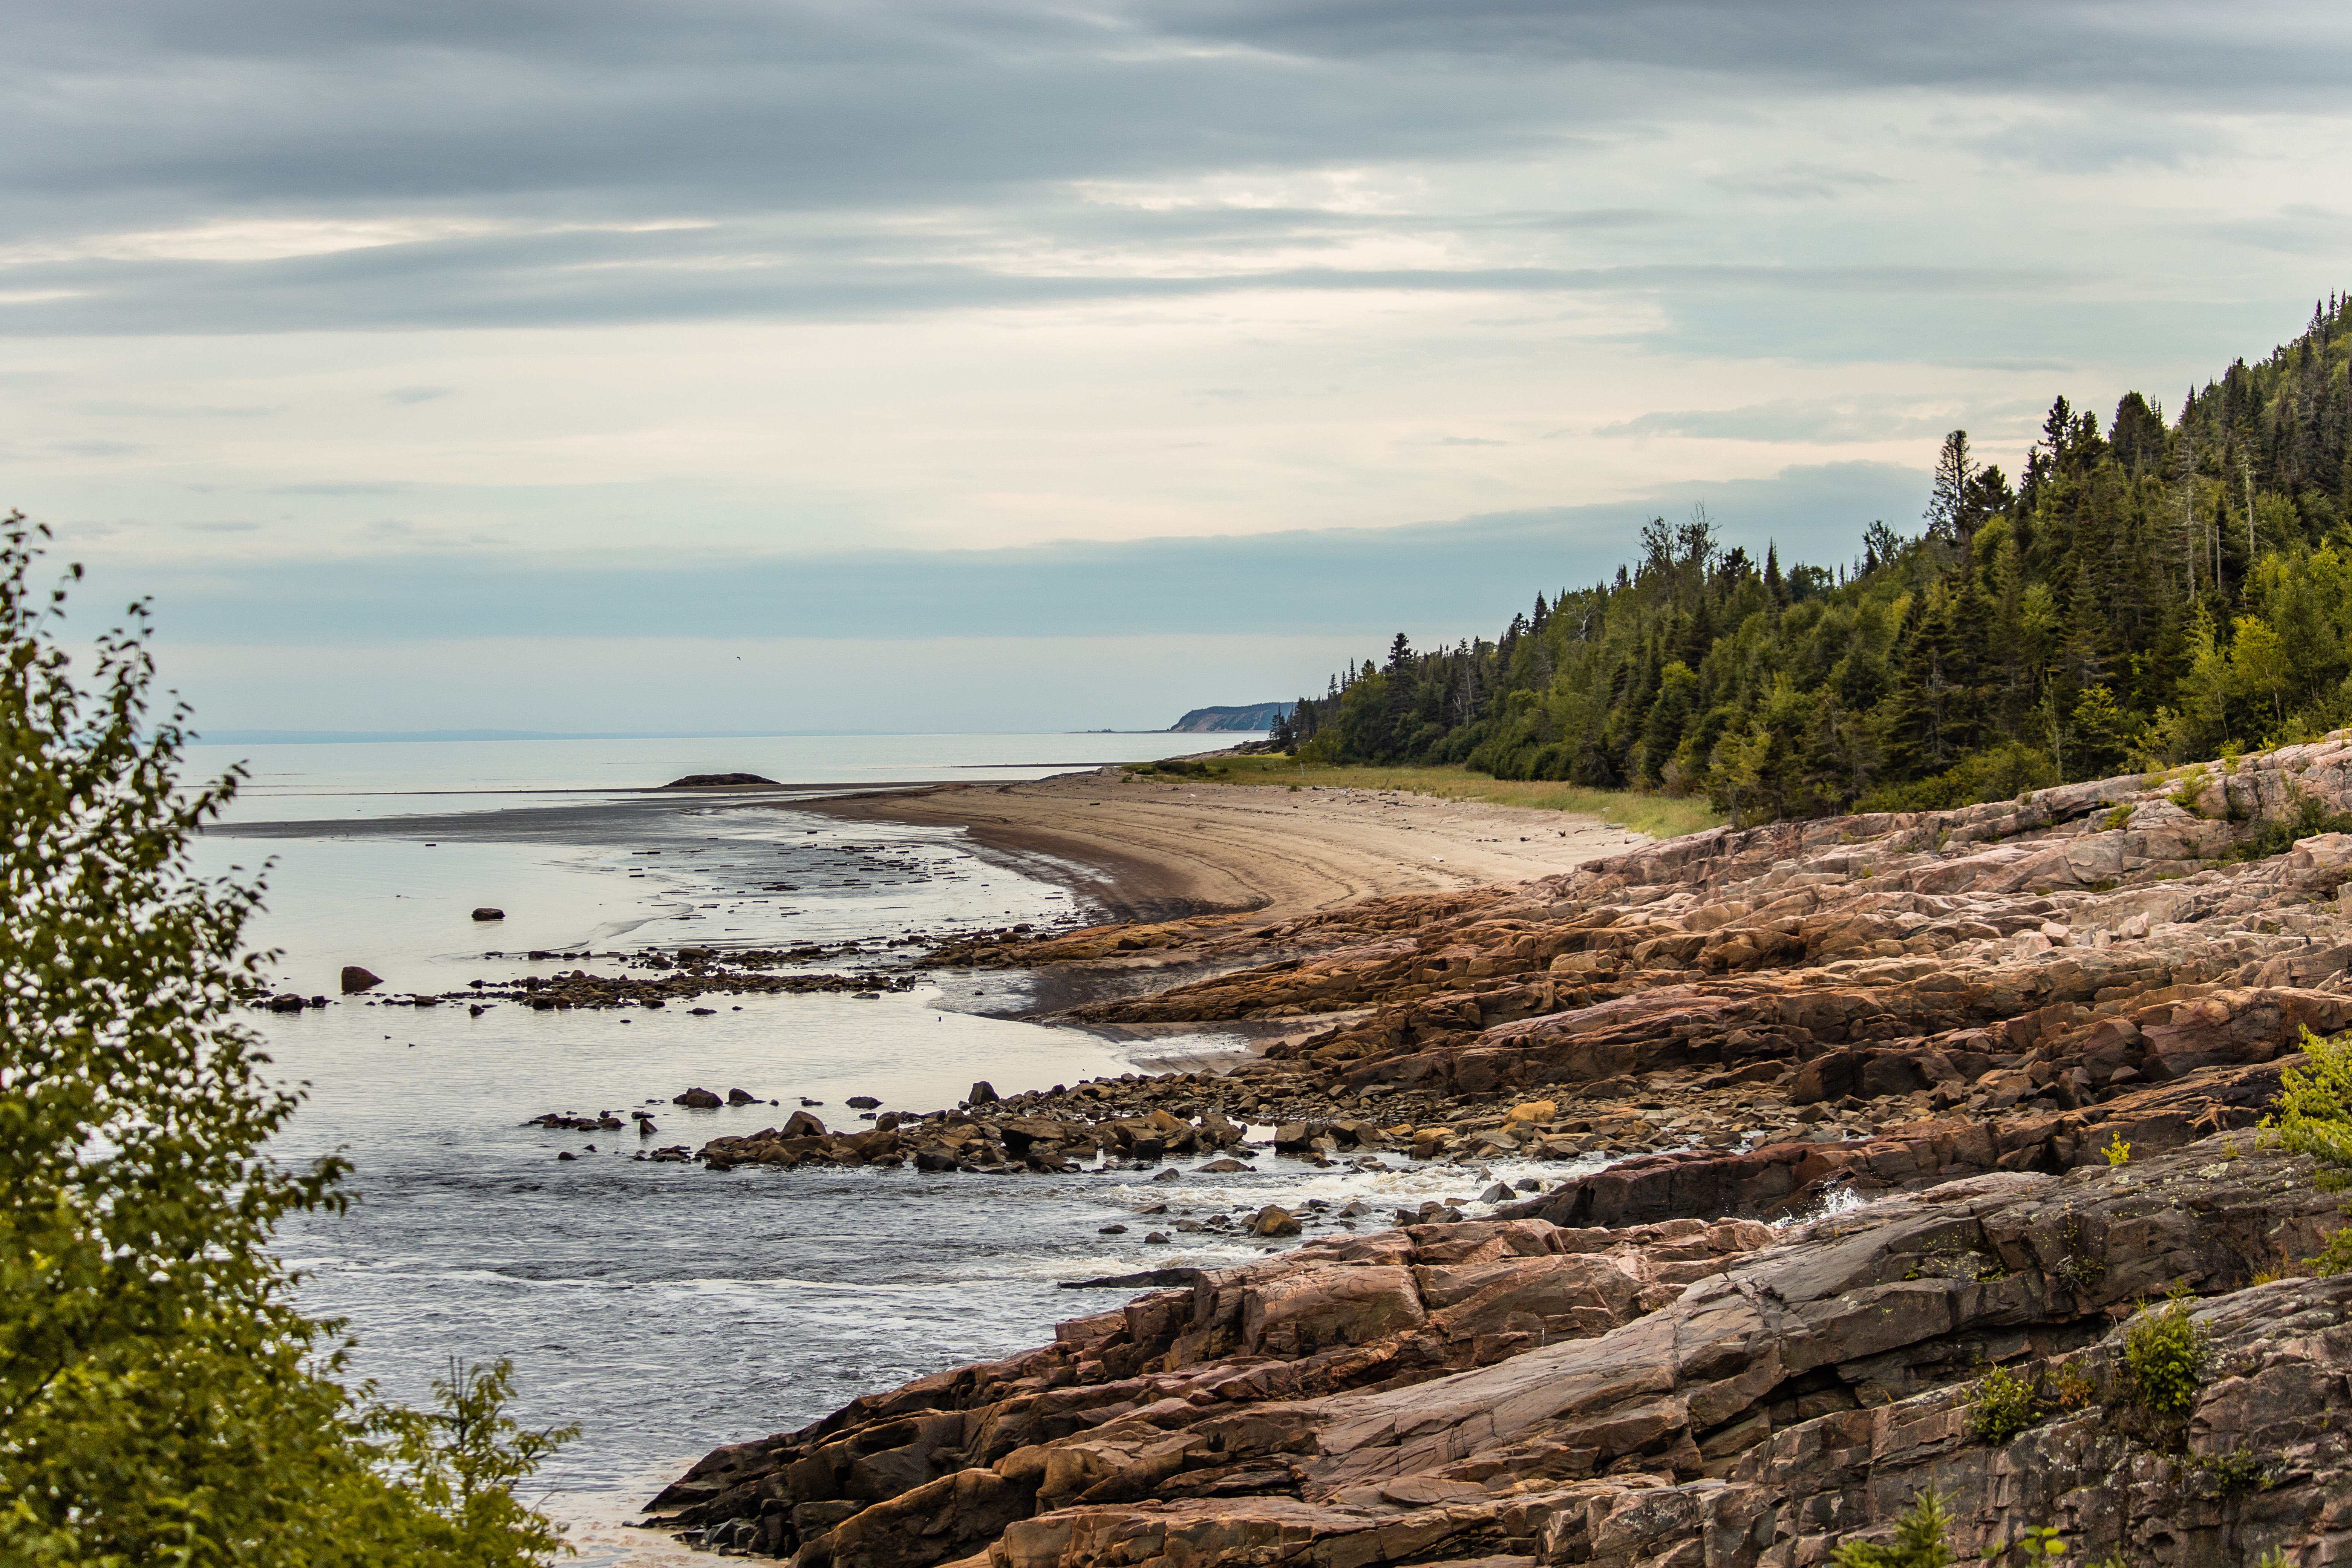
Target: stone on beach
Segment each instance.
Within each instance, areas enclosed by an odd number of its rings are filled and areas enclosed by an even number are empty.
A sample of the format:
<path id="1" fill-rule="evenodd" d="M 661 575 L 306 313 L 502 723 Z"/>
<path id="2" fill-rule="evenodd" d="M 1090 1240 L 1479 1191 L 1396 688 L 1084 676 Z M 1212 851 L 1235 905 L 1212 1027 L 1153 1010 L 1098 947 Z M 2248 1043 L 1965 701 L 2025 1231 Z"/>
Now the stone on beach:
<path id="1" fill-rule="evenodd" d="M 1249 1224 L 1253 1234 L 1266 1237 L 1277 1237 L 1300 1234 L 1302 1227 L 1300 1222 L 1291 1212 L 1277 1205 L 1268 1205 L 1257 1211 Z"/>
<path id="2" fill-rule="evenodd" d="M 382 983 L 382 978 L 366 968 L 357 965 L 347 965 L 341 968 L 340 975 L 340 988 L 344 994 L 360 993 Z"/>
<path id="3" fill-rule="evenodd" d="M 723 1102 L 715 1092 L 696 1086 L 673 1098 L 672 1103 L 691 1109 L 718 1109 Z"/>

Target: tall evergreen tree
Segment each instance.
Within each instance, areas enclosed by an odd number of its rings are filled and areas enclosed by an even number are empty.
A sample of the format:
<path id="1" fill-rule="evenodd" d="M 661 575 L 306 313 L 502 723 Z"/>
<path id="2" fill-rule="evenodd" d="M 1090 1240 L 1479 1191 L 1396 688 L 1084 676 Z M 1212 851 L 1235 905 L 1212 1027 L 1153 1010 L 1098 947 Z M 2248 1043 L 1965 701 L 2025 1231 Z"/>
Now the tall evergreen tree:
<path id="1" fill-rule="evenodd" d="M 1704 790 L 1727 809 L 1803 813 L 1865 802 L 1956 804 L 2114 765 L 2186 760 L 2223 743 L 2318 733 L 2352 719 L 2352 306 L 2333 294 L 2303 336 L 2261 360 L 2241 360 L 2184 398 L 2170 424 L 2150 399 L 2127 394 L 2106 427 L 2063 396 L 2053 401 L 2015 492 L 1997 468 L 1977 466 L 1960 431 L 1947 440 L 1925 539 L 1871 523 L 1854 567 L 1785 565 L 1769 544 L 1759 572 L 1740 547 L 1724 549 L 1703 510 L 1681 524 L 1644 521 L 1634 559 L 1591 588 L 1537 595 L 1538 616 L 1515 615 L 1498 639 L 1417 654 L 1397 644 L 1386 664 L 1356 665 L 1292 721 L 1291 733 L 1353 761 L 1457 760 L 1497 774 Z"/>
<path id="2" fill-rule="evenodd" d="M 1958 428 L 1946 436 L 1935 466 L 1930 500 L 1924 515 L 1929 536 L 1966 542 L 1973 531 L 1976 521 L 1973 513 L 1974 488 L 1978 468 L 1969 452 L 1967 431 Z"/>

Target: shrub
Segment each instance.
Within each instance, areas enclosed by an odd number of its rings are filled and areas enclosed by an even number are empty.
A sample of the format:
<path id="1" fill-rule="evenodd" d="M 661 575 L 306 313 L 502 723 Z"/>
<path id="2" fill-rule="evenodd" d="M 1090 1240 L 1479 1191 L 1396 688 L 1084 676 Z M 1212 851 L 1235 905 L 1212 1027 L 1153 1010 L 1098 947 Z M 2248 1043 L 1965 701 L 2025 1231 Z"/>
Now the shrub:
<path id="1" fill-rule="evenodd" d="M 1980 1440 L 2003 1444 L 2037 1423 L 2039 1416 L 2033 1384 L 2030 1380 L 1996 1366 L 1979 1382 L 1971 1400 L 1972 1431 Z"/>
<path id="2" fill-rule="evenodd" d="M 1948 810 L 1976 804 L 2028 797 L 2035 790 L 2062 783 L 2056 764 L 2048 753 L 2012 740 L 1969 757 L 1942 774 L 1908 784 L 1881 785 L 1865 795 L 1853 808 L 1862 813 Z"/>
<path id="3" fill-rule="evenodd" d="M 2321 1252 L 2306 1260 L 2316 1276 L 2326 1278 L 2343 1273 L 2352 1268 L 2352 1226 L 2337 1229 L 2329 1236 Z"/>
<path id="4" fill-rule="evenodd" d="M 1124 772 L 1129 776 L 1142 778 L 1158 778 L 1203 780 L 1222 777 L 1226 769 L 1217 764 L 1185 759 L 1171 759 L 1163 761 L 1125 765 Z"/>
<path id="5" fill-rule="evenodd" d="M 241 937 L 259 889 L 198 878 L 189 846 L 234 793 L 236 776 L 183 790 L 183 717 L 151 713 L 144 611 L 98 641 L 87 686 L 74 675 L 59 629 L 63 595 L 33 588 L 34 534 L 17 516 L 0 528 L 0 621 L 9 646 L 0 679 L 0 784 L 10 812 L 0 862 L 0 1562 L 62 1568 L 163 1563 L 263 1568 L 491 1568 L 538 1561 L 560 1544 L 553 1526 L 510 1493 L 564 1433 L 521 1434 L 502 1414 L 507 1369 L 454 1371 L 435 1412 L 379 1405 L 337 1381 L 346 1343 L 337 1324 L 305 1317 L 294 1301 L 294 1277 L 271 1251 L 273 1226 L 289 1213 L 341 1207 L 340 1159 L 289 1170 L 271 1158 L 268 1142 L 296 1108 L 236 1012 L 260 974 Z"/>
<path id="6" fill-rule="evenodd" d="M 1928 1488 L 1915 1494 L 1913 1504 L 1898 1522 L 1892 1544 L 1860 1542 L 1845 1542 L 1834 1550 L 1832 1561 L 1840 1568 L 1948 1568 L 1954 1556 L 1945 1539 L 1951 1520 L 1941 1495 Z"/>
<path id="7" fill-rule="evenodd" d="M 2020 1562 L 2020 1568 L 2031 1568 L 2036 1564 L 2051 1564 L 2067 1550 L 2057 1527 L 2053 1526 L 2028 1527 L 2020 1536 L 2003 1547 L 1988 1552 L 1988 1556 L 2015 1553 Z"/>
<path id="8" fill-rule="evenodd" d="M 2097 1388 L 2092 1380 L 2072 1367 L 2061 1367 L 2051 1380 L 2051 1397 L 2058 1408 L 2069 1411 L 2080 1410 L 2088 1406 L 2096 1396 Z"/>
<path id="9" fill-rule="evenodd" d="M 2222 1454 L 2203 1457 L 2194 1461 L 2195 1467 L 2221 1495 L 2229 1496 L 2266 1489 L 2275 1484 L 2276 1477 L 2272 1468 L 2247 1448 L 2241 1447 Z"/>
<path id="10" fill-rule="evenodd" d="M 2142 1308 L 2126 1331 L 2125 1348 L 2133 1402 L 2159 1415 L 2184 1416 L 2194 1409 L 2210 1355 L 2204 1330 L 2190 1315 L 2188 1300 L 2175 1295 L 2162 1308 Z"/>
<path id="11" fill-rule="evenodd" d="M 2287 851 L 2297 840 L 2326 833 L 2352 832 L 2352 814 L 2330 814 L 2323 802 L 2305 796 L 2297 800 L 2292 812 L 2284 817 L 2268 819 L 2252 837 L 2231 847 L 2227 858 L 2246 861 L 2263 859 Z"/>
<path id="12" fill-rule="evenodd" d="M 2004 1443 L 2058 1412 L 2073 1412 L 2085 1408 L 2097 1397 L 2097 1385 L 2073 1366 L 2061 1366 L 2045 1378 L 1992 1367 L 1978 1383 L 1970 1397 L 1972 1435 L 1989 1443 Z"/>
<path id="13" fill-rule="evenodd" d="M 2110 1167 L 2122 1166 L 2129 1163 L 2131 1146 L 2118 1132 L 2113 1136 L 2111 1142 L 2103 1152 Z"/>
<path id="14" fill-rule="evenodd" d="M 2312 1157 L 2318 1167 L 2314 1179 L 2322 1189 L 2337 1190 L 2352 1185 L 2352 1036 L 2323 1040 L 2305 1027 L 2300 1041 L 2306 1058 L 2304 1068 L 2287 1067 L 2281 1073 L 2281 1089 L 2262 1126 L 2289 1152 Z"/>

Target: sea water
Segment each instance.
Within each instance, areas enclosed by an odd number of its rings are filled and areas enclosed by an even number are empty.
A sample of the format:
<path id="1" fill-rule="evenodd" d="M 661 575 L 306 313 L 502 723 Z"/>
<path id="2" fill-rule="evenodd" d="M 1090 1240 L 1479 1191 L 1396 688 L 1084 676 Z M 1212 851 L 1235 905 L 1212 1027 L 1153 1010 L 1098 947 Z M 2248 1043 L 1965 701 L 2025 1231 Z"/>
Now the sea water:
<path id="1" fill-rule="evenodd" d="M 1143 1172 L 1013 1177 L 857 1170 L 707 1169 L 635 1159 L 639 1151 L 774 1126 L 808 1100 L 829 1127 L 860 1127 L 853 1094 L 906 1111 L 953 1107 L 983 1078 L 1003 1094 L 1151 1068 L 1147 1047 L 1015 1020 L 1026 999 L 1017 975 L 929 970 L 912 992 L 707 997 L 689 1008 L 537 1011 L 516 1005 L 409 1007 L 333 994 L 341 966 L 360 963 L 384 978 L 374 996 L 436 994 L 576 966 L 613 973 L 621 955 L 686 945 L 862 944 L 818 968 L 901 970 L 918 933 L 1089 919 L 1080 869 L 983 852 L 956 829 L 845 823 L 795 807 L 795 795 L 644 792 L 683 773 L 751 772 L 800 785 L 1045 774 L 1198 747 L 1194 737 L 1079 735 L 629 742 L 394 742 L 194 750 L 199 773 L 243 759 L 252 774 L 227 823 L 200 846 L 204 869 L 267 875 L 267 910 L 252 933 L 281 986 L 335 998 L 328 1008 L 254 1016 L 279 1077 L 308 1087 L 276 1151 L 289 1162 L 339 1152 L 358 1201 L 347 1215 L 296 1217 L 279 1234 L 310 1311 L 348 1321 L 356 1370 L 394 1397 L 417 1401 L 455 1363 L 512 1360 L 520 1419 L 583 1428 L 543 1474 L 552 1512 L 581 1522 L 591 1561 L 615 1561 L 609 1526 L 709 1447 L 797 1427 L 865 1392 L 1045 1342 L 1054 1321 L 1125 1299 L 1062 1289 L 1058 1282 L 1154 1267 L 1244 1262 L 1269 1244 L 1181 1235 L 1182 1247 L 1143 1245 L 1137 1210 L 1165 1202 L 1175 1215 L 1360 1195 L 1381 1206 L 1467 1195 L 1507 1169 L 1339 1170 L 1268 1155 L 1248 1172 L 1156 1184 Z M 648 1109 L 657 1132 L 551 1132 L 531 1117 Z M 689 1086 L 775 1101 L 693 1112 L 670 1103 Z M 1246 1048 L 1212 1033 L 1191 1049 Z"/>

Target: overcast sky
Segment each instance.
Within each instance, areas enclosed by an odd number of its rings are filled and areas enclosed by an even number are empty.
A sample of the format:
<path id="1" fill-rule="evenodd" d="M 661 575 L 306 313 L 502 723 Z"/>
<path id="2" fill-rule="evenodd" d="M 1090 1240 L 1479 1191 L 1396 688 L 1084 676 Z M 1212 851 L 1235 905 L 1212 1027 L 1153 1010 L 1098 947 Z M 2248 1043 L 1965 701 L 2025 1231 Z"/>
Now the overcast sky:
<path id="1" fill-rule="evenodd" d="M 2106 413 L 2127 387 L 2162 401 L 2293 334 L 2345 273 L 2352 14 L 2340 5 L 1565 4 L 1414 0 L 919 5 L 528 0 L 37 0 L 7 8 L 0 172 L 0 500 L 51 523 L 103 601 L 155 594 L 171 677 L 215 728 L 992 729 L 1164 725 L 1184 707 L 1293 695 L 1402 629 L 1423 643 L 1493 630 L 1536 592 L 1612 571 L 1643 517 L 1706 503 L 1730 539 L 1813 560 L 1849 560 L 1872 518 L 1915 528 L 1936 443 L 1956 426 L 2011 472 L 2053 394 Z"/>

